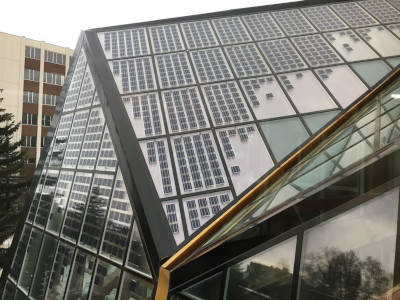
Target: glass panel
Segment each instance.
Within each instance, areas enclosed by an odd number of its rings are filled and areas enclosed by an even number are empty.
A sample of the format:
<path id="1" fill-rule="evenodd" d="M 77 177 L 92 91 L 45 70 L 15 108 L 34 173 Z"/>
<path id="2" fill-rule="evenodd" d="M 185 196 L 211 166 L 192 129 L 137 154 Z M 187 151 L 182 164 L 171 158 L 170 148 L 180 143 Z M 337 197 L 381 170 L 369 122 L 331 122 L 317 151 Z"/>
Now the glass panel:
<path id="1" fill-rule="evenodd" d="M 115 266 L 100 260 L 98 260 L 96 271 L 93 283 L 93 287 L 89 299 L 104 299 L 111 300 L 116 298 L 117 289 L 121 270 Z"/>
<path id="2" fill-rule="evenodd" d="M 74 172 L 65 171 L 61 171 L 58 182 L 56 192 L 53 199 L 53 206 L 49 218 L 48 222 L 47 229 L 58 234 L 60 230 L 64 216 L 65 211 L 67 206 L 67 202 L 71 187 L 74 175 Z"/>
<path id="3" fill-rule="evenodd" d="M 121 171 L 118 169 L 117 177 L 115 181 L 113 195 L 111 199 L 111 204 L 109 208 L 109 213 L 107 217 L 105 231 L 101 248 L 101 254 L 121 263 L 125 254 L 125 251 L 127 247 L 129 236 L 129 232 L 132 220 L 132 209 L 128 195 L 123 180 Z"/>
<path id="4" fill-rule="evenodd" d="M 79 244 L 91 250 L 96 251 L 99 246 L 107 211 L 108 205 L 113 183 L 114 176 L 110 175 L 95 174 L 91 188 L 91 192 L 88 203 L 81 233 Z"/>
<path id="5" fill-rule="evenodd" d="M 14 284 L 9 280 L 7 280 L 4 290 L 2 298 L 4 300 L 13 300 L 14 298 L 16 288 Z"/>
<path id="6" fill-rule="evenodd" d="M 17 282 L 21 271 L 23 261 L 26 251 L 28 248 L 29 239 L 31 231 L 31 227 L 27 225 L 25 225 L 19 241 L 14 259 L 14 260 L 11 266 L 10 273 L 10 278 L 13 278 Z"/>
<path id="7" fill-rule="evenodd" d="M 261 128 L 268 142 L 277 161 L 279 161 L 289 154 L 291 152 L 302 144 L 307 140 L 309 136 L 306 130 L 300 121 L 296 116 L 292 118 L 288 118 L 270 121 L 268 121 L 261 123 Z"/>
<path id="8" fill-rule="evenodd" d="M 17 300 L 21 300 L 28 299 L 28 297 L 19 290 L 17 288 L 15 296 L 15 298 L 13 299 Z"/>
<path id="9" fill-rule="evenodd" d="M 222 272 L 221 272 L 188 288 L 183 291 L 183 294 L 187 294 L 188 295 L 192 298 L 199 300 L 215 300 L 219 299 L 222 281 Z"/>
<path id="10" fill-rule="evenodd" d="M 277 300 L 290 299 L 294 263 L 296 244 L 296 237 L 294 237 L 253 256 L 228 269 L 227 282 L 227 289 L 223 299 L 272 299 Z"/>
<path id="11" fill-rule="evenodd" d="M 305 232 L 304 236 L 299 299 L 382 299 L 381 296 L 392 287 L 394 266 L 399 188 L 396 188 L 368 202 L 350 210 Z"/>
<path id="12" fill-rule="evenodd" d="M 21 272 L 21 276 L 19 280 L 19 285 L 23 290 L 28 291 L 31 283 L 38 255 L 43 234 L 42 232 L 34 228 L 33 227 L 31 234 L 25 256 L 24 261 Z"/>
<path id="13" fill-rule="evenodd" d="M 63 299 L 68 278 L 71 267 L 73 256 L 74 251 L 74 247 L 60 241 L 58 247 L 56 256 L 51 275 L 51 279 L 49 285 L 46 297 L 50 299 L 55 299 L 59 300 Z M 76 273 L 72 276 L 76 276 Z"/>
<path id="14" fill-rule="evenodd" d="M 74 275 L 70 277 L 69 285 L 65 299 L 70 300 L 82 299 L 86 299 L 88 295 L 91 280 L 94 266 L 95 262 L 95 257 L 86 253 L 85 251 L 78 250 L 76 254 L 72 272 L 70 273 Z"/>
<path id="15" fill-rule="evenodd" d="M 287 93 L 300 113 L 306 113 L 319 111 L 337 108 L 337 106 L 331 97 L 320 83 L 314 74 L 310 70 L 300 72 L 284 74 L 278 76 Z"/>
<path id="16" fill-rule="evenodd" d="M 391 70 L 391 68 L 381 60 L 373 60 L 375 61 L 370 61 L 355 63 L 352 64 L 352 66 L 355 70 L 368 85 L 371 86 L 375 85 L 375 84 L 386 76 Z M 371 70 L 375 70 L 372 73 Z"/>
<path id="17" fill-rule="evenodd" d="M 318 76 L 324 84 L 336 99 L 343 108 L 347 108 L 349 106 L 368 90 L 366 86 L 352 70 L 346 65 L 340 65 L 327 68 L 321 69 L 316 70 Z"/>
<path id="18" fill-rule="evenodd" d="M 108 171 L 115 172 L 117 161 L 116 156 L 108 128 L 106 126 L 104 131 L 103 136 L 101 147 L 98 156 L 96 170 Z"/>
<path id="19" fill-rule="evenodd" d="M 59 175 L 59 171 L 49 170 L 46 177 L 42 190 L 39 203 L 38 204 L 38 208 L 35 220 L 35 224 L 41 227 L 45 227 L 49 214 L 50 209 L 55 193 L 56 186 Z"/>
<path id="20" fill-rule="evenodd" d="M 133 224 L 131 244 L 130 247 L 130 251 L 127 260 L 127 266 L 131 267 L 132 268 L 143 272 L 149 275 L 151 275 L 144 248 L 136 222 L 133 223 Z"/>
<path id="21" fill-rule="evenodd" d="M 119 295 L 119 300 L 144 300 L 151 299 L 153 287 L 154 285 L 138 277 L 126 272 L 124 272 L 122 284 L 121 288 L 119 290 L 120 294 Z"/>
<path id="22" fill-rule="evenodd" d="M 30 292 L 30 297 L 37 299 L 42 299 L 44 298 L 48 280 L 50 276 L 50 273 L 54 258 L 57 243 L 56 239 L 46 234 L 45 234 L 42 245 L 38 260 L 36 267 L 35 272 Z"/>
<path id="23" fill-rule="evenodd" d="M 326 124 L 336 116 L 336 115 L 341 112 L 337 110 L 333 111 L 325 112 L 309 115 L 306 115 L 302 117 L 313 134 L 314 133 L 315 133 L 321 129 Z"/>
<path id="24" fill-rule="evenodd" d="M 393 68 L 397 67 L 400 63 L 400 57 L 395 57 L 393 58 L 387 58 L 387 60 Z"/>

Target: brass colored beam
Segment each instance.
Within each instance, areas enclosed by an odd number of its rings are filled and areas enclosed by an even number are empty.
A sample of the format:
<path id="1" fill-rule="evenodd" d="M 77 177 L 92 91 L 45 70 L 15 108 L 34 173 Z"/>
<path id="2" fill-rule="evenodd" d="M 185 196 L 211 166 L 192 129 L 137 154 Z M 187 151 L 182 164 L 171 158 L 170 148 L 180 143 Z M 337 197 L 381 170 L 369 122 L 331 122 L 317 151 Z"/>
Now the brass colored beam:
<path id="1" fill-rule="evenodd" d="M 169 270 L 166 269 L 162 267 L 160 267 L 159 275 L 158 280 L 157 288 L 155 296 L 155 300 L 167 300 L 169 289 L 169 282 L 170 274 Z"/>
<path id="2" fill-rule="evenodd" d="M 167 298 L 157 298 L 159 290 L 167 289 L 168 285 L 161 278 L 162 275 L 161 270 L 168 271 L 168 281 L 169 279 L 169 272 L 189 259 L 193 253 L 224 226 L 228 222 L 250 203 L 260 195 L 270 186 L 275 182 L 287 171 L 313 150 L 327 137 L 342 125 L 398 77 L 400 76 L 400 67 L 389 76 L 389 77 L 382 81 L 379 85 L 351 107 L 316 136 L 273 171 L 250 191 L 233 205 L 213 222 L 163 264 L 160 270 L 160 274 L 159 285 L 164 284 L 157 289 L 156 299 L 161 300 Z"/>

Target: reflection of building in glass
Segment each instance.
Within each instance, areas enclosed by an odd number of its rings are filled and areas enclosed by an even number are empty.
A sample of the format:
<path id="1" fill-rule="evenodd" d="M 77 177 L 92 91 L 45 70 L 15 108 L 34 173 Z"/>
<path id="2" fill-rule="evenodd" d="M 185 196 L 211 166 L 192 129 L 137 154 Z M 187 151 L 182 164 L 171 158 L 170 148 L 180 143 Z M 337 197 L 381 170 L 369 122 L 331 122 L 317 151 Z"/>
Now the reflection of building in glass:
<path id="1" fill-rule="evenodd" d="M 400 277 L 395 268 L 400 261 L 397 237 L 399 189 L 399 86 L 400 36 L 396 26 L 400 21 L 399 7 L 383 0 L 368 0 L 359 2 L 340 2 L 310 6 L 302 4 L 266 7 L 85 31 L 81 36 L 65 87 L 65 96 L 35 178 L 30 202 L 20 226 L 9 269 L 2 278 L 4 299 L 44 298 L 77 299 L 244 299 L 357 299 L 387 297 L 396 292 Z"/>

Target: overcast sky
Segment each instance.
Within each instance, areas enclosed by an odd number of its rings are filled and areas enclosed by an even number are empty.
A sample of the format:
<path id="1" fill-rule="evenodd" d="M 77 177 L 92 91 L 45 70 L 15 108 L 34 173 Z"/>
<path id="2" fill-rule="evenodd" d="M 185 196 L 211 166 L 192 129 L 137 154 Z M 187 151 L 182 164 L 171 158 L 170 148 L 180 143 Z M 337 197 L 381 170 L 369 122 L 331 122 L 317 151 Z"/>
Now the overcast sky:
<path id="1" fill-rule="evenodd" d="M 161 19 L 205 13 L 247 7 L 257 6 L 292 1 L 284 0 L 189 0 L 185 1 L 179 0 L 133 0 L 129 1 L 117 0 L 108 1 L 72 0 L 63 2 L 59 1 L 41 0 L 30 1 L 26 0 L 4 1 L 0 20 L 0 31 L 49 43 L 74 49 L 81 30 Z"/>

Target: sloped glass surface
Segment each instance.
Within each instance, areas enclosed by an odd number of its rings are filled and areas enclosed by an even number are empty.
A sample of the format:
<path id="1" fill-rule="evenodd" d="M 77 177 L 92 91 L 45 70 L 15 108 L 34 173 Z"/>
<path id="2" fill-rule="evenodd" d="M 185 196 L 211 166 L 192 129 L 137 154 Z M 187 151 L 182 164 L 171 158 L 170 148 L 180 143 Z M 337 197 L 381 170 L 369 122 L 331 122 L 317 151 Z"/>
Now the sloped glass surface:
<path id="1" fill-rule="evenodd" d="M 24 229 L 20 238 L 9 277 L 18 283 L 19 288 L 33 299 L 86 299 L 90 294 L 93 299 L 105 295 L 114 299 L 121 283 L 118 278 L 124 265 L 128 265 L 127 274 L 139 273 L 148 286 L 152 286 L 150 270 L 144 245 L 136 222 L 121 172 L 117 169 L 118 165 L 113 143 L 96 92 L 84 51 L 82 50 L 77 63 L 62 111 L 54 135 L 52 147 L 47 155 L 48 167 L 43 169 L 33 197 Z M 110 291 L 111 281 L 99 281 L 104 271 L 102 266 L 112 271 L 105 277 L 114 277 Z M 108 261 L 101 264 L 99 255 L 107 257 Z M 33 230 L 28 223 L 34 225 Z"/>
<path id="2" fill-rule="evenodd" d="M 365 107 L 327 138 L 311 153 L 301 160 L 298 164 L 288 171 L 286 179 L 283 177 L 249 205 L 250 209 L 244 209 L 218 231 L 205 245 L 208 245 L 221 239 L 227 234 L 242 232 L 248 222 L 260 222 L 268 218 L 269 211 L 278 207 L 288 207 L 295 201 L 300 201 L 310 188 L 317 189 L 326 183 L 334 181 L 343 172 L 350 172 L 363 164 L 372 155 L 385 150 L 384 154 L 389 154 L 400 147 L 395 142 L 398 138 L 398 125 L 400 121 L 399 108 L 400 104 L 397 98 L 397 94 L 400 89 L 400 80 L 398 79 L 376 97 Z M 381 141 L 375 137 L 383 135 Z M 262 213 L 256 212 L 262 209 Z M 355 166 L 352 170 L 348 168 Z"/>
<path id="3" fill-rule="evenodd" d="M 251 257 L 229 268 L 226 283 L 227 287 L 224 295 L 224 299 L 260 299 L 265 298 L 282 300 L 286 299 L 290 299 L 294 264 L 296 244 L 296 236 L 281 243 Z"/>
<path id="4" fill-rule="evenodd" d="M 392 259 L 395 255 L 395 245 L 397 230 L 397 218 L 399 189 L 396 188 L 311 229 L 304 233 L 302 257 L 299 284 L 299 299 L 317 299 L 335 297 L 342 299 L 379 298 L 385 298 L 384 294 L 392 287 L 392 281 L 394 266 Z"/>
<path id="5" fill-rule="evenodd" d="M 380 60 L 375 60 L 373 61 L 368 61 L 364 62 L 354 63 L 352 65 L 355 70 L 361 77 L 370 87 L 374 85 L 380 80 L 388 73 L 392 70 L 390 68 L 387 64 Z M 375 70 L 372 73 L 371 70 Z"/>
<path id="6" fill-rule="evenodd" d="M 330 112 L 325 112 L 314 114 L 308 115 L 304 115 L 303 118 L 311 132 L 315 133 L 322 128 L 340 112 L 338 111 L 328 111 Z"/>
<path id="7" fill-rule="evenodd" d="M 219 297 L 222 283 L 222 273 L 219 273 L 215 275 L 188 288 L 183 291 L 183 294 L 186 294 L 195 299 L 200 300 L 216 300 L 221 298 Z"/>
<path id="8" fill-rule="evenodd" d="M 153 287 L 153 285 L 146 281 L 138 277 L 124 271 L 122 285 L 120 291 L 119 300 L 146 300 L 151 298 Z"/>
<path id="9" fill-rule="evenodd" d="M 309 138 L 309 135 L 301 122 L 296 116 L 292 118 L 288 118 L 271 121 L 268 121 L 261 123 L 261 127 L 264 134 L 268 142 L 277 161 L 279 161 L 295 149 L 301 145 Z"/>

